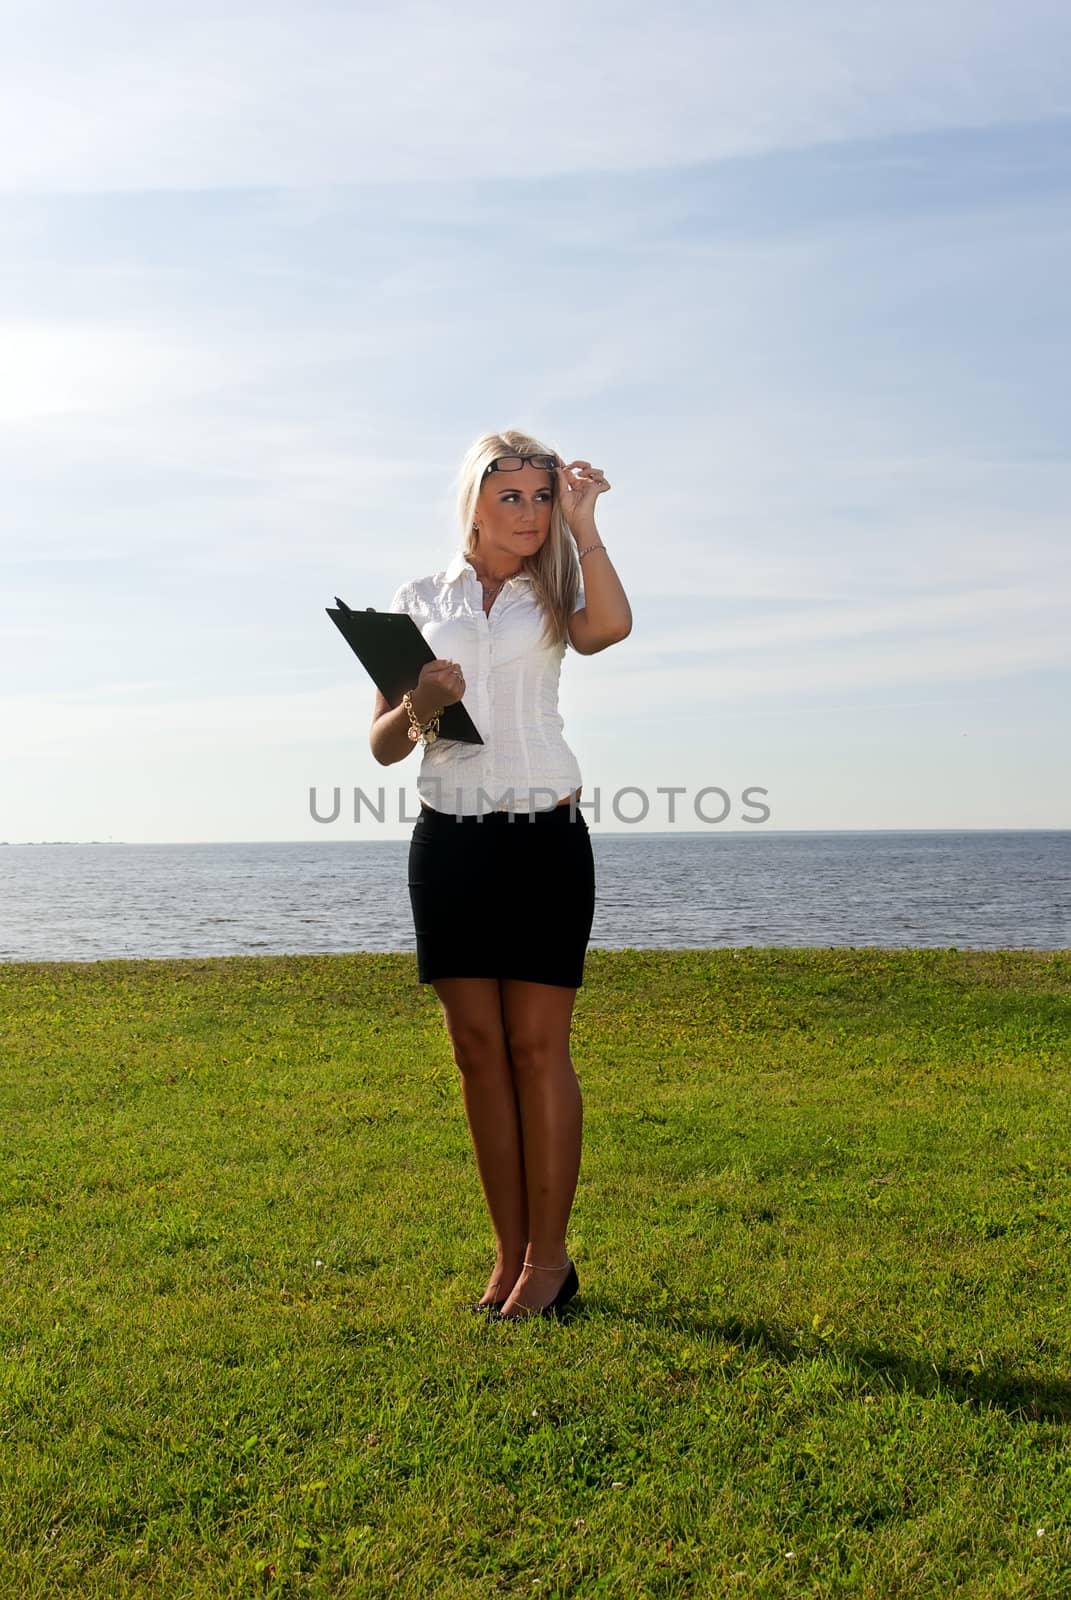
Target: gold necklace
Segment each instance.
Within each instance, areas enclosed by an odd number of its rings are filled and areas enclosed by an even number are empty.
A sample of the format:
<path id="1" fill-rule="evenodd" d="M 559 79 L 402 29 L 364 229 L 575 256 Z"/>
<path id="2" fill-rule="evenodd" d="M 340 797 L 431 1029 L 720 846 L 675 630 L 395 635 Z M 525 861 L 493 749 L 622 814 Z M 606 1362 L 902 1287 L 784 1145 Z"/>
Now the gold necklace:
<path id="1" fill-rule="evenodd" d="M 494 587 L 490 594 L 492 601 L 508 579 L 503 577 Z M 488 597 L 488 589 L 487 582 L 481 574 L 477 573 L 484 595 L 485 601 Z"/>

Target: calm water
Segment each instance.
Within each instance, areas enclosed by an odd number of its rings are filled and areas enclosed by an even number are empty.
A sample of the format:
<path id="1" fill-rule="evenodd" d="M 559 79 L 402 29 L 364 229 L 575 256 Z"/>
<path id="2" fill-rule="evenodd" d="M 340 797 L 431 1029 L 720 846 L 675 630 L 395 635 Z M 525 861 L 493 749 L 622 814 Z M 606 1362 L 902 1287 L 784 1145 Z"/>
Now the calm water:
<path id="1" fill-rule="evenodd" d="M 979 948 L 1071 948 L 1071 831 L 601 834 L 592 830 L 598 890 L 592 947 L 843 946 L 858 945 Z M 227 954 L 415 950 L 406 882 L 407 840 L 325 843 L 0 846 L 0 961 L 202 956 Z"/>

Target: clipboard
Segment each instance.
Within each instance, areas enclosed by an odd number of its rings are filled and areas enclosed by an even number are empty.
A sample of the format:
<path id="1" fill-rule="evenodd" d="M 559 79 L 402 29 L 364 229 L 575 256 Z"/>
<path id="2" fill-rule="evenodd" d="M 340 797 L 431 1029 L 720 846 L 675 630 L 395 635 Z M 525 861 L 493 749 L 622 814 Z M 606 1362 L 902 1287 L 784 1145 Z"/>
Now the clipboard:
<path id="1" fill-rule="evenodd" d="M 336 606 L 325 610 L 392 707 L 399 705 L 403 692 L 416 686 L 422 665 L 437 658 L 408 613 L 380 612 L 371 607 L 355 611 L 336 595 Z M 440 716 L 438 738 L 477 744 L 485 743 L 461 701 L 445 706 Z"/>

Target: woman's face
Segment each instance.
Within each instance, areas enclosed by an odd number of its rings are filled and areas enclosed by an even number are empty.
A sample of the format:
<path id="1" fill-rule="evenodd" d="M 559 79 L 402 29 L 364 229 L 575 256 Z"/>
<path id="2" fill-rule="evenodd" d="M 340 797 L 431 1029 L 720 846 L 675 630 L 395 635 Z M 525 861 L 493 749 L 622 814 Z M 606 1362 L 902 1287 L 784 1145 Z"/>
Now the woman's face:
<path id="1" fill-rule="evenodd" d="M 549 534 L 553 499 L 550 473 L 527 462 L 518 470 L 490 473 L 482 483 L 477 502 L 475 521 L 479 529 L 478 549 L 481 555 L 518 558 L 530 556 L 538 551 Z"/>

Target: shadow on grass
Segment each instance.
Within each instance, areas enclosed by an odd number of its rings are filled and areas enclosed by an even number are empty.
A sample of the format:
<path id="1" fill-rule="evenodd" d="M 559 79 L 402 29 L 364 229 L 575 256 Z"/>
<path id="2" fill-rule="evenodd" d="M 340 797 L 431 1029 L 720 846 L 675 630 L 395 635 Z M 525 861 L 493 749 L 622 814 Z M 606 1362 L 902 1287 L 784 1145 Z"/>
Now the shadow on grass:
<path id="1" fill-rule="evenodd" d="M 875 1345 L 853 1346 L 841 1339 L 830 1345 L 807 1346 L 777 1324 L 745 1323 L 737 1319 L 701 1321 L 695 1326 L 745 1348 L 760 1348 L 783 1364 L 816 1358 L 828 1352 L 852 1367 L 865 1385 L 876 1378 L 882 1387 L 901 1392 L 910 1391 L 925 1396 L 942 1395 L 964 1405 L 996 1407 L 1015 1420 L 1071 1422 L 1071 1382 L 1028 1375 L 1003 1366 L 975 1371 L 953 1363 L 937 1363 L 929 1359 Z"/>
<path id="2" fill-rule="evenodd" d="M 992 1407 L 1021 1422 L 1071 1422 L 1071 1384 L 1061 1379 L 1046 1379 L 998 1366 L 978 1371 L 951 1363 L 936 1363 L 926 1358 L 871 1345 L 853 1346 L 845 1341 L 801 1343 L 783 1326 L 771 1322 L 708 1318 L 683 1307 L 679 1312 L 645 1311 L 642 1321 L 699 1337 L 715 1336 L 731 1345 L 762 1352 L 783 1366 L 830 1357 L 853 1368 L 860 1382 L 860 1392 L 873 1392 L 874 1387 L 931 1397 L 939 1395 L 971 1407 Z M 571 1303 L 558 1320 L 566 1324 L 582 1323 L 590 1318 L 635 1320 L 628 1307 L 598 1298 Z"/>

